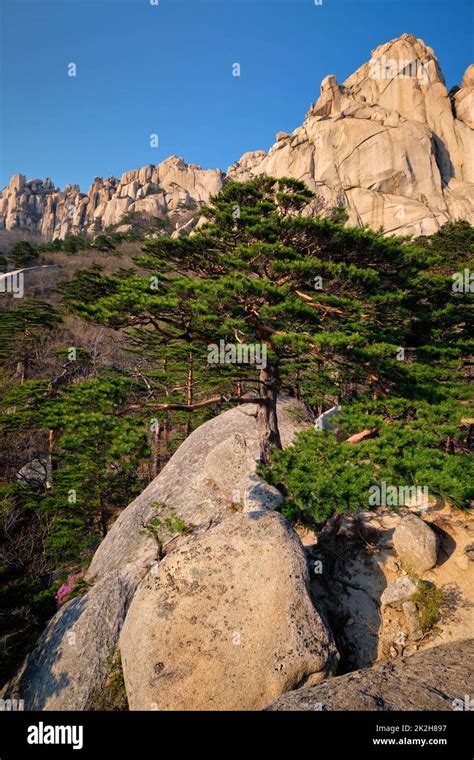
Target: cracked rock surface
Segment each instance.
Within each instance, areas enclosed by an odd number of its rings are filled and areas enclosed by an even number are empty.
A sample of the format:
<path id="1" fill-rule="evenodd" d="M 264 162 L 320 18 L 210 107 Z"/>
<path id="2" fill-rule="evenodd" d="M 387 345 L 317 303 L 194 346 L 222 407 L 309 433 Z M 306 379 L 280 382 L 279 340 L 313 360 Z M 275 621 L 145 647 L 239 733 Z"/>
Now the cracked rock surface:
<path id="1" fill-rule="evenodd" d="M 267 510 L 234 515 L 206 532 L 191 537 L 163 560 L 156 573 L 150 573 L 136 591 L 119 640 L 127 695 L 131 710 L 259 710 L 277 696 L 304 683 L 319 681 L 335 668 L 337 654 L 329 631 L 313 605 L 308 591 L 309 579 L 304 550 L 296 533 L 281 515 Z"/>
<path id="2" fill-rule="evenodd" d="M 266 709 L 287 711 L 340 710 L 360 710 L 383 711 L 402 710 L 447 711 L 456 709 L 459 700 L 464 703 L 465 694 L 472 694 L 474 675 L 474 639 L 436 647 L 407 657 L 402 657 L 393 662 L 378 663 L 372 667 L 334 678 L 312 687 L 305 687 L 284 695 Z"/>

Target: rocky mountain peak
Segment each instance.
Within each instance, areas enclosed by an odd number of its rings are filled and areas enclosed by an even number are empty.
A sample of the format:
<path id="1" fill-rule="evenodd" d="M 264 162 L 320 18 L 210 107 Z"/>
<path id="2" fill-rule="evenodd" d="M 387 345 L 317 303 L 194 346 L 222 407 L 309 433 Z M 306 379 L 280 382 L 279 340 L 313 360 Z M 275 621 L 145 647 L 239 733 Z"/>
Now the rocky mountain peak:
<path id="1" fill-rule="evenodd" d="M 278 176 L 291 176 L 303 180 L 321 198 L 312 211 L 318 211 L 322 203 L 329 206 L 344 202 L 352 225 L 366 224 L 373 228 L 382 228 L 388 233 L 432 234 L 445 222 L 457 218 L 474 220 L 474 137 L 472 117 L 474 92 L 472 66 L 466 71 L 461 88 L 450 99 L 438 61 L 433 50 L 411 34 L 405 34 L 372 50 L 371 58 L 340 85 L 332 74 L 322 80 L 319 100 L 311 106 L 302 125 L 284 140 L 278 140 L 267 153 L 255 152 L 246 154 L 228 170 L 228 176 L 243 180 L 262 173 Z"/>
<path id="2" fill-rule="evenodd" d="M 460 87 L 448 93 L 441 69 L 433 49 L 411 34 L 404 34 L 372 50 L 371 57 L 340 85 L 333 74 L 322 79 L 319 99 L 310 108 L 302 125 L 289 134 L 278 131 L 275 144 L 267 151 L 248 151 L 224 173 L 220 170 L 207 170 L 173 155 L 157 165 L 150 165 L 124 173 L 120 179 L 95 177 L 87 193 L 81 193 L 78 185 L 69 185 L 60 191 L 49 178 L 27 180 L 23 174 L 16 174 L 0 195 L 0 228 L 12 229 L 26 227 L 52 239 L 79 232 L 96 233 L 121 222 L 125 214 L 131 212 L 153 216 L 172 214 L 175 220 L 208 202 L 211 195 L 218 193 L 226 179 L 245 181 L 256 175 L 290 176 L 304 181 L 317 197 L 306 213 L 322 213 L 331 206 L 345 204 L 350 224 L 382 228 L 388 233 L 432 234 L 446 221 L 462 218 L 473 222 L 474 215 L 474 64 L 467 68 Z"/>

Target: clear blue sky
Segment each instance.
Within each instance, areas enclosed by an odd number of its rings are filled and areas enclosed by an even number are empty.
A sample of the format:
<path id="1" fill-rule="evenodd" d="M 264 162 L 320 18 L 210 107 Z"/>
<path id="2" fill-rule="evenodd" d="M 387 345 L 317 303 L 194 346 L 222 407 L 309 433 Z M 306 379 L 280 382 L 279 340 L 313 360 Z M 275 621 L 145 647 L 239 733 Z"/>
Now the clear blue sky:
<path id="1" fill-rule="evenodd" d="M 460 82 L 466 66 L 473 61 L 472 0 L 326 0 L 318 7 L 313 0 L 159 0 L 157 7 L 145 0 L 2 0 L 2 61 L 0 186 L 6 184 L 12 174 L 22 172 L 30 178 L 50 176 L 56 184 L 78 183 L 85 191 L 95 175 L 108 176 L 159 161 L 174 153 L 205 168 L 226 168 L 246 150 L 269 148 L 278 130 L 291 131 L 301 123 L 310 104 L 318 98 L 321 78 L 332 72 L 340 82 L 368 59 L 371 48 L 409 31 L 435 48 L 449 87 Z M 73 61 L 77 66 L 77 78 L 67 77 L 67 65 Z M 232 63 L 241 63 L 241 78 L 232 77 Z M 159 134 L 159 148 L 150 148 L 150 133 Z"/>

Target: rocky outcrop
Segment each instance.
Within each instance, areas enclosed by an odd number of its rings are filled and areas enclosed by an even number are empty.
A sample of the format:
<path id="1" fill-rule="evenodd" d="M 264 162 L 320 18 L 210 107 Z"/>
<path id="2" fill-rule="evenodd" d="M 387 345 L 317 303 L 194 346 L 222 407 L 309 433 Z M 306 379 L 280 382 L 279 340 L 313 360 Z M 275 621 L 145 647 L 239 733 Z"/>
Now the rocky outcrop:
<path id="1" fill-rule="evenodd" d="M 180 158 L 173 156 L 156 166 L 150 165 L 137 170 L 124 173 L 119 181 L 113 177 L 107 179 L 95 178 L 87 193 L 82 193 L 78 185 L 69 185 L 61 191 L 49 180 L 28 180 L 21 174 L 15 175 L 0 195 L 0 229 L 12 230 L 18 228 L 27 228 L 37 232 L 47 239 L 63 238 L 69 233 L 76 234 L 80 232 L 97 233 L 111 226 L 120 224 L 125 214 L 134 212 L 156 218 L 171 214 L 178 219 L 193 209 L 198 209 L 209 200 L 210 196 L 219 192 L 222 186 L 222 171 L 204 170 L 195 165 L 187 164 Z"/>
<path id="2" fill-rule="evenodd" d="M 110 659 L 118 645 L 124 621 L 128 620 L 121 640 L 131 708 L 150 703 L 148 709 L 166 709 L 175 704 L 203 709 L 226 705 L 254 709 L 277 698 L 282 691 L 311 684 L 331 670 L 335 652 L 323 621 L 329 620 L 344 669 L 364 668 L 369 674 L 374 663 L 385 660 L 383 674 L 392 674 L 406 656 L 448 641 L 462 641 L 472 636 L 472 607 L 474 603 L 472 577 L 473 520 L 470 516 L 434 502 L 422 510 L 422 526 L 439 538 L 439 561 L 423 574 L 424 588 L 443 592 L 433 629 L 421 631 L 427 602 L 403 570 L 393 547 L 394 532 L 413 514 L 408 508 L 396 513 L 387 508 L 350 515 L 334 521 L 334 532 L 298 528 L 311 567 L 310 596 L 318 611 L 309 604 L 306 562 L 301 562 L 301 546 L 291 527 L 273 510 L 282 496 L 256 476 L 255 469 L 259 454 L 255 404 L 249 403 L 222 413 L 193 432 L 147 489 L 124 511 L 98 549 L 86 577 L 86 593 L 66 603 L 53 617 L 16 678 L 0 696 L 25 700 L 25 709 L 93 709 L 96 696 L 110 677 Z M 354 710 L 381 687 L 385 704 L 413 710 L 411 700 L 420 699 L 418 709 L 434 709 L 423 694 L 405 689 L 405 680 L 376 675 L 374 690 L 356 684 Z M 294 399 L 280 398 L 277 408 L 283 444 L 287 446 L 298 432 L 315 422 L 304 406 Z M 178 515 L 182 523 L 160 526 L 159 543 L 153 529 L 153 516 Z M 213 647 L 220 653 L 216 662 L 208 655 Z M 235 690 L 228 689 L 227 676 L 232 675 Z M 343 696 L 338 692 L 332 709 L 336 709 Z M 150 662 L 140 652 L 146 644 Z"/>
<path id="3" fill-rule="evenodd" d="M 352 225 L 366 224 L 373 228 L 381 227 L 388 233 L 431 234 L 446 221 L 458 218 L 474 221 L 474 134 L 472 122 L 473 75 L 471 66 L 466 72 L 461 87 L 451 102 L 436 56 L 432 49 L 411 35 L 404 35 L 373 50 L 371 59 L 339 86 L 334 76 L 327 76 L 322 82 L 320 99 L 311 107 L 302 126 L 286 137 L 281 136 L 267 153 L 260 151 L 246 154 L 229 169 L 227 176 L 241 181 L 262 173 L 278 177 L 289 176 L 303 180 L 327 205 L 344 204 Z M 307 213 L 317 210 L 309 207 Z"/>
<path id="4" fill-rule="evenodd" d="M 120 637 L 120 648 L 129 705 L 131 710 L 194 710 L 259 709 L 277 696 L 305 682 L 320 681 L 334 665 L 336 653 L 331 636 L 314 607 L 308 592 L 308 570 L 303 548 L 296 534 L 282 516 L 270 511 L 234 515 L 204 533 L 192 537 L 163 560 L 156 573 L 150 573 L 135 594 Z"/>
<path id="5" fill-rule="evenodd" d="M 454 106 L 456 117 L 468 127 L 474 130 L 474 64 L 471 64 L 466 71 L 463 78 L 461 88 L 455 93 L 454 100 Z"/>
<path id="6" fill-rule="evenodd" d="M 129 566 L 111 573 L 88 591 L 85 595 L 76 597 L 63 606 L 49 624 L 39 639 L 35 648 L 28 656 L 16 677 L 2 692 L 3 697 L 22 699 L 26 710 L 88 710 L 95 692 L 102 687 L 107 677 L 110 659 L 114 652 L 129 605 L 140 579 L 136 567 Z"/>
<path id="7" fill-rule="evenodd" d="M 260 453 L 256 420 L 257 408 L 255 404 L 241 404 L 208 421 L 191 433 L 152 483 L 122 512 L 96 552 L 86 576 L 92 580 L 133 561 L 150 567 L 157 558 L 157 543 L 144 532 L 144 528 L 153 516 L 155 504 L 163 504 L 182 519 L 188 529 L 204 528 L 240 510 L 259 509 L 276 505 L 281 498 L 279 492 L 262 482 L 254 473 Z M 303 405 L 295 400 L 282 398 L 278 402 L 279 427 L 283 446 L 289 445 L 297 433 L 312 423 L 312 418 Z M 174 538 L 163 533 L 165 541 Z"/>
<path id="8" fill-rule="evenodd" d="M 468 558 L 474 536 L 474 517 L 430 496 L 428 505 L 415 505 L 394 511 L 388 507 L 380 507 L 375 511 L 360 510 L 328 523 L 322 532 L 296 527 L 305 546 L 311 567 L 315 569 L 311 583 L 318 606 L 330 622 L 341 658 L 341 673 L 369 667 L 379 661 L 392 660 L 449 642 L 472 638 L 472 611 L 474 604 L 474 588 L 472 582 L 472 563 Z M 436 565 L 420 574 L 404 568 L 394 546 L 394 534 L 405 521 L 415 516 L 415 541 L 422 536 L 418 528 L 427 529 L 438 541 L 438 555 Z"/>
<path id="9" fill-rule="evenodd" d="M 87 193 L 82 193 L 76 184 L 59 191 L 50 180 L 29 179 L 17 174 L 0 195 L 0 225 L 10 230 L 20 227 L 36 230 L 49 239 L 62 238 L 69 232 L 97 232 L 120 222 L 126 212 L 135 212 L 158 216 L 172 213 L 174 221 L 186 234 L 195 223 L 179 214 L 199 207 L 220 190 L 225 179 L 246 180 L 257 175 L 288 176 L 303 180 L 319 198 L 305 209 L 307 214 L 323 213 L 335 205 L 345 205 L 351 225 L 365 225 L 391 233 L 431 234 L 447 221 L 461 218 L 474 221 L 474 66 L 469 66 L 457 91 L 448 93 L 434 50 L 408 33 L 373 50 L 371 58 L 340 86 L 331 74 L 322 81 L 320 98 L 310 109 L 302 125 L 289 134 L 278 131 L 275 143 L 268 152 L 258 150 L 245 153 L 227 172 L 204 170 L 173 156 L 160 164 L 125 173 L 120 180 L 96 178 Z"/>
<path id="10" fill-rule="evenodd" d="M 420 575 L 435 566 L 437 560 L 438 546 L 437 537 L 430 526 L 419 517 L 412 514 L 405 516 L 395 530 L 393 536 L 394 548 L 404 567 L 408 570 Z"/>
<path id="11" fill-rule="evenodd" d="M 25 464 L 18 472 L 16 478 L 18 482 L 27 484 L 33 486 L 40 486 L 44 484 L 47 478 L 48 472 L 48 459 L 47 455 L 41 455 L 40 457 L 33 459 Z"/>
<path id="12" fill-rule="evenodd" d="M 85 594 L 69 601 L 53 617 L 14 681 L 4 689 L 3 697 L 25 699 L 25 709 L 66 710 L 87 709 L 107 679 L 109 662 L 117 644 L 129 605 L 140 581 L 148 575 L 151 581 L 159 573 L 162 578 L 159 547 L 149 523 L 160 506 L 183 520 L 186 526 L 185 535 L 164 529 L 160 537 L 169 563 L 166 567 L 174 567 L 171 559 L 194 530 L 192 538 L 199 546 L 200 538 L 213 535 L 209 527 L 229 517 L 237 517 L 272 508 L 282 500 L 279 492 L 262 482 L 255 473 L 259 450 L 256 418 L 257 406 L 249 403 L 223 413 L 200 426 L 184 442 L 158 476 L 138 498 L 124 510 L 96 552 L 86 578 L 89 587 Z M 313 419 L 302 404 L 293 399 L 281 398 L 277 404 L 282 443 L 287 446 L 299 431 L 312 424 Z M 315 611 L 311 619 L 304 572 L 301 568 L 293 583 L 286 580 L 286 587 L 302 605 L 302 616 L 309 615 L 311 632 L 321 631 L 320 644 L 325 641 L 325 628 Z M 284 521 L 269 534 L 280 537 L 278 545 L 295 568 L 301 563 L 301 549 L 297 538 Z M 310 647 L 302 656 L 301 676 L 324 669 L 326 660 L 323 651 L 320 658 Z M 208 571 L 217 590 L 228 582 L 227 569 L 219 585 L 216 568 L 210 562 Z M 241 546 L 242 566 L 231 571 L 237 575 L 250 560 Z M 268 675 L 270 684 L 284 683 L 284 674 Z M 255 607 L 252 618 L 249 609 L 245 631 L 260 613 Z M 291 665 L 289 680 L 297 677 L 296 657 Z M 333 654 L 332 645 L 327 643 L 328 668 Z M 259 565 L 253 578 L 263 578 L 264 569 Z M 268 692 L 262 687 L 269 700 L 279 692 Z M 236 579 L 235 583 L 243 592 L 244 582 Z M 277 562 L 273 547 L 267 550 Z M 264 592 L 255 590 L 255 602 L 259 593 L 264 597 Z M 287 623 L 292 614 L 288 608 Z M 162 614 L 168 614 L 166 605 Z"/>
<path id="13" fill-rule="evenodd" d="M 465 696 L 471 694 L 474 675 L 474 638 L 466 641 L 441 646 L 390 662 L 381 663 L 369 668 L 331 679 L 315 686 L 302 688 L 283 695 L 266 709 L 274 711 L 366 710 L 375 711 L 444 711 L 470 709 Z"/>

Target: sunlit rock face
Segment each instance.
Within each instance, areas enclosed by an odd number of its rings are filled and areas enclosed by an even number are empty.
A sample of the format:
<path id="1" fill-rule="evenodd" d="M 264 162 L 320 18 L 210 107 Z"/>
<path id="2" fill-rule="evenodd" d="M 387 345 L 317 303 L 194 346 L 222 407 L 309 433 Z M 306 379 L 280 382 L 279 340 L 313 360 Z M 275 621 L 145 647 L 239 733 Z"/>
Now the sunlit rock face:
<path id="1" fill-rule="evenodd" d="M 461 218 L 473 222 L 474 216 L 474 65 L 468 66 L 460 87 L 448 93 L 434 50 L 412 35 L 405 34 L 374 49 L 370 59 L 340 85 L 331 74 L 322 81 L 319 99 L 311 107 L 302 125 L 289 134 L 278 131 L 276 142 L 268 152 L 261 150 L 247 152 L 224 173 L 220 170 L 204 170 L 173 155 L 157 166 L 152 165 L 124 173 L 120 180 L 96 178 L 86 194 L 75 184 L 60 190 L 49 180 L 27 179 L 21 174 L 15 175 L 0 195 L 0 227 L 9 230 L 24 228 L 38 232 L 47 239 L 62 238 L 69 233 L 85 232 L 92 234 L 121 223 L 125 214 L 135 212 L 156 217 L 172 214 L 177 228 L 182 224 L 187 233 L 190 212 L 199 210 L 230 179 L 244 181 L 258 175 L 287 176 L 303 180 L 318 198 L 305 209 L 306 214 L 324 213 L 335 205 L 345 205 L 351 225 L 366 225 L 389 234 L 431 234 L 447 221 Z"/>
<path id="2" fill-rule="evenodd" d="M 303 124 L 290 135 L 279 134 L 277 141 L 267 153 L 260 151 L 247 153 L 229 169 L 227 176 L 242 181 L 259 174 L 300 178 L 329 205 L 344 202 L 352 225 L 366 224 L 375 229 L 382 227 L 386 233 L 431 234 L 446 221 L 463 218 L 472 222 L 474 218 L 474 142 L 473 119 L 474 67 L 470 65 L 464 76 L 461 88 L 454 94 L 449 95 L 438 62 L 432 49 L 411 35 L 402 36 L 375 49 L 370 59 L 340 86 L 333 75 L 322 80 L 320 98 L 310 109 Z"/>
<path id="3" fill-rule="evenodd" d="M 120 179 L 95 177 L 87 193 L 82 193 L 77 185 L 66 186 L 63 190 L 55 187 L 49 178 L 45 180 L 28 180 L 21 174 L 15 175 L 0 195 L 0 228 L 10 230 L 25 228 L 39 233 L 50 240 L 81 232 L 92 234 L 103 231 L 108 227 L 120 224 L 125 214 L 132 212 L 158 217 L 172 213 L 178 219 L 189 214 L 192 209 L 197 210 L 222 188 L 223 175 L 220 170 L 204 170 L 194 165 L 187 164 L 180 158 L 173 156 L 156 166 L 152 165 L 124 173 Z"/>

